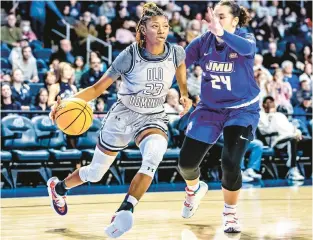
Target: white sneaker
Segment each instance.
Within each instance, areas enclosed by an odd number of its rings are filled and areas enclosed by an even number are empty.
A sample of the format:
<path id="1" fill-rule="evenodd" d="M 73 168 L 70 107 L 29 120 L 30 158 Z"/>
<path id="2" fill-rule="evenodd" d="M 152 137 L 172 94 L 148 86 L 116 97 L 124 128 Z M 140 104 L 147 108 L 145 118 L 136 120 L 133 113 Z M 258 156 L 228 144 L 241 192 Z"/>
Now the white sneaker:
<path id="1" fill-rule="evenodd" d="M 208 190 L 208 186 L 205 182 L 201 181 L 199 182 L 200 186 L 199 189 L 195 192 L 188 189 L 188 187 L 185 188 L 186 193 L 186 197 L 184 203 L 182 211 L 182 217 L 185 218 L 189 218 L 193 216 L 198 208 L 201 200 L 204 197 Z"/>
<path id="2" fill-rule="evenodd" d="M 245 172 L 241 171 L 242 177 L 242 182 L 246 183 L 247 182 L 252 182 L 254 179 L 248 175 L 245 171 L 243 171 Z"/>
<path id="3" fill-rule="evenodd" d="M 105 233 L 106 233 L 108 237 L 114 238 L 118 238 L 119 237 L 131 229 L 133 225 L 134 220 L 133 219 L 133 213 L 130 211 L 125 211 L 124 210 L 117 212 L 113 217 L 111 223 L 108 227 L 105 228 Z"/>
<path id="4" fill-rule="evenodd" d="M 55 212 L 62 216 L 66 215 L 68 210 L 66 202 L 66 196 L 61 196 L 56 193 L 55 188 L 56 184 L 60 181 L 59 180 L 57 177 L 53 177 L 48 180 L 47 185 L 48 192 L 49 194 L 51 207 L 53 208 Z"/>
<path id="5" fill-rule="evenodd" d="M 288 172 L 286 177 L 290 180 L 296 181 L 300 181 L 304 180 L 304 176 L 301 175 L 297 167 L 292 167 L 294 168 L 291 168 Z"/>
<path id="6" fill-rule="evenodd" d="M 254 169 L 250 168 L 249 167 L 246 171 L 245 169 L 245 173 L 250 177 L 254 179 L 262 179 L 262 175 L 255 172 Z"/>
<path id="7" fill-rule="evenodd" d="M 241 231 L 241 229 L 239 221 L 236 215 L 236 213 L 223 213 L 223 228 L 225 233 L 240 233 Z"/>

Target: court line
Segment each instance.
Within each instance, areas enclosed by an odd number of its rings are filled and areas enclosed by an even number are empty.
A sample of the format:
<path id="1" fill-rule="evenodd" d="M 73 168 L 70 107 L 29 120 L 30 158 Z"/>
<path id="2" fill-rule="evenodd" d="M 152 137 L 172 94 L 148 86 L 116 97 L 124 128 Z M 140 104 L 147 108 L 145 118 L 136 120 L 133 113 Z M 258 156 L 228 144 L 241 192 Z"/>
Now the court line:
<path id="1" fill-rule="evenodd" d="M 312 199 L 244 199 L 239 201 L 242 201 L 240 202 L 251 201 L 312 201 Z M 113 202 L 97 202 L 87 203 L 89 202 L 81 203 L 75 203 L 69 205 L 74 206 L 87 205 L 85 204 L 91 205 L 108 204 L 121 203 L 121 201 L 115 201 Z M 1 209 L 20 208 L 31 208 L 51 206 L 48 204 L 46 205 L 33 205 L 17 206 L 13 206 L 1 207 Z M 203 200 L 201 201 L 202 203 L 207 202 L 219 202 L 223 200 L 218 199 L 220 200 Z M 141 203 L 159 203 L 162 201 L 158 200 L 160 201 L 141 201 Z M 167 200 L 167 202 L 179 202 L 184 201 L 181 199 L 179 200 Z"/>

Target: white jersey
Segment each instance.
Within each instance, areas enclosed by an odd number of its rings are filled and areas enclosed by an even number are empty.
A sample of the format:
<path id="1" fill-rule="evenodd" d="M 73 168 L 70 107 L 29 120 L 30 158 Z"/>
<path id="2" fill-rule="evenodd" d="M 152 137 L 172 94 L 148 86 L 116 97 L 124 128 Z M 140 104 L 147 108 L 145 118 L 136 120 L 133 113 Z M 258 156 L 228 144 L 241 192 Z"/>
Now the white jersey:
<path id="1" fill-rule="evenodd" d="M 129 47 L 132 54 L 132 65 L 129 71 L 121 75 L 122 81 L 118 95 L 124 105 L 128 108 L 136 112 L 144 114 L 158 113 L 164 111 L 163 104 L 164 103 L 169 89 L 171 88 L 175 73 L 177 68 L 176 63 L 174 47 L 168 43 L 169 49 L 166 56 L 160 60 L 148 60 L 141 56 L 137 43 L 134 43 Z"/>

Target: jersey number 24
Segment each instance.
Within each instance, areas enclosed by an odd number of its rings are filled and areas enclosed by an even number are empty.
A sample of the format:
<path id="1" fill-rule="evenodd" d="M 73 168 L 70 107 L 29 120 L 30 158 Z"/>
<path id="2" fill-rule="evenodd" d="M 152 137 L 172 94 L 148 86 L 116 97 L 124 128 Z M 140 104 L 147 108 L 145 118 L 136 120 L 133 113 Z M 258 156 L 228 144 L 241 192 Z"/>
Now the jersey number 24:
<path id="1" fill-rule="evenodd" d="M 212 84 L 212 88 L 217 89 L 221 89 L 223 84 L 225 85 L 227 90 L 230 91 L 231 91 L 231 85 L 230 76 L 224 76 L 212 75 L 211 73 L 212 81 L 211 79 Z"/>

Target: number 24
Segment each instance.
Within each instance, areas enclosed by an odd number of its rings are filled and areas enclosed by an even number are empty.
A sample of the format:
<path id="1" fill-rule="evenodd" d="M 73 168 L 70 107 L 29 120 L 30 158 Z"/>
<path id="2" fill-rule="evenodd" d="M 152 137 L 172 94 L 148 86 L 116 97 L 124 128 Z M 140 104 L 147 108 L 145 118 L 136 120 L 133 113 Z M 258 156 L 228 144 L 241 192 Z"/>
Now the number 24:
<path id="1" fill-rule="evenodd" d="M 221 85 L 217 84 L 220 82 L 226 85 L 227 90 L 230 91 L 231 91 L 231 87 L 230 76 L 224 76 L 212 75 L 210 76 L 214 79 L 210 81 L 212 82 L 212 88 L 217 89 L 221 89 Z"/>

